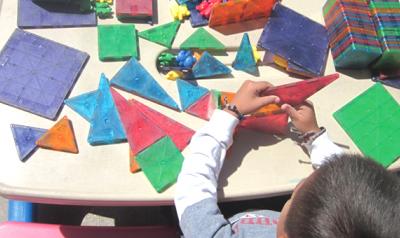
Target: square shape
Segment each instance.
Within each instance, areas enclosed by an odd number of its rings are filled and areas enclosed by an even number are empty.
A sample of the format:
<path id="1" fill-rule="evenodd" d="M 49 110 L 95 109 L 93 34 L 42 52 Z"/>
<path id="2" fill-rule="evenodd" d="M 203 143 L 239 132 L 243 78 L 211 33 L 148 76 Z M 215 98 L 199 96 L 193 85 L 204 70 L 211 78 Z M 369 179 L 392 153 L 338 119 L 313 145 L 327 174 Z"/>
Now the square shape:
<path id="1" fill-rule="evenodd" d="M 73 4 L 61 3 L 41 2 L 37 2 L 33 0 L 19 0 L 18 7 L 18 28 L 41 28 L 64 27 L 72 27 L 93 26 L 97 26 L 97 18 L 95 12 L 82 12 L 77 5 Z"/>
<path id="2" fill-rule="evenodd" d="M 300 14 L 280 4 L 276 4 L 275 8 L 271 15 L 267 24 L 266 25 L 258 43 L 258 46 L 293 63 L 306 70 L 311 74 L 318 76 L 323 75 L 327 59 L 328 51 L 328 40 L 327 31 L 324 26 L 307 18 Z"/>
<path id="3" fill-rule="evenodd" d="M 116 1 L 116 14 L 118 19 L 136 18 L 141 19 L 145 19 L 152 18 L 153 14 L 153 0 L 120 0 Z"/>
<path id="4" fill-rule="evenodd" d="M 138 154 L 136 159 L 140 167 L 143 171 L 157 192 L 161 192 L 171 185 L 176 182 L 178 176 L 181 170 L 184 158 L 179 150 L 172 141 L 170 137 L 164 137 Z"/>
<path id="5" fill-rule="evenodd" d="M 99 59 L 102 61 L 125 60 L 133 57 L 138 58 L 137 41 L 137 35 L 136 30 L 134 25 L 98 25 L 98 37 Z"/>
<path id="6" fill-rule="evenodd" d="M 396 100 L 392 97 L 380 83 L 376 84 L 357 97 L 340 109 L 334 113 L 334 117 L 358 147 L 365 155 L 371 157 L 372 159 L 386 167 L 393 163 L 400 155 L 400 124 L 397 122 L 400 117 L 400 106 Z"/>
<path id="7" fill-rule="evenodd" d="M 18 108 L 44 117 L 54 121 L 63 103 L 63 101 L 73 86 L 89 57 L 88 54 L 24 31 L 17 28 L 9 39 L 0 53 L 0 102 L 13 106 Z M 45 96 L 49 100 L 42 100 Z M 57 58 L 52 56 L 57 54 Z"/>

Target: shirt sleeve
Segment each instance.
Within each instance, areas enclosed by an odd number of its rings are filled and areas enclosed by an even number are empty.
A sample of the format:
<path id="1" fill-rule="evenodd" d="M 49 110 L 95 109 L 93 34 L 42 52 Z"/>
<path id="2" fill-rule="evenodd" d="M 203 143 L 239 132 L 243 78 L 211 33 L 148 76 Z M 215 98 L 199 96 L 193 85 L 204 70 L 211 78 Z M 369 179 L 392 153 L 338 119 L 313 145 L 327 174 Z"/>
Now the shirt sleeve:
<path id="1" fill-rule="evenodd" d="M 333 155 L 338 154 L 344 153 L 343 149 L 338 146 L 331 141 L 327 133 L 328 132 L 325 132 L 322 134 L 313 141 L 310 148 L 307 148 L 310 155 L 310 157 L 312 164 L 315 168 L 318 168 L 323 164 L 328 161 Z"/>
<path id="2" fill-rule="evenodd" d="M 180 221 L 185 209 L 194 204 L 206 199 L 211 199 L 217 203 L 217 184 L 219 175 L 225 158 L 226 152 L 233 142 L 233 134 L 236 127 L 239 122 L 237 118 L 226 112 L 221 110 L 215 110 L 209 122 L 193 136 L 190 144 L 191 154 L 185 158 L 181 172 L 178 178 L 175 199 L 175 204 L 177 211 L 178 217 Z"/>

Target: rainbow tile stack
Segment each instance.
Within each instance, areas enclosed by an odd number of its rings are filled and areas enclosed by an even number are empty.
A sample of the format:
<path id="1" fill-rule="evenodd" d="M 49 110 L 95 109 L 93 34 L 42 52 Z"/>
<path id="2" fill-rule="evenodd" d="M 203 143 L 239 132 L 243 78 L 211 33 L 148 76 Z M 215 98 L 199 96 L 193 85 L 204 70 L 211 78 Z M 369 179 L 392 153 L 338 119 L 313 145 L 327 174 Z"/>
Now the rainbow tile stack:
<path id="1" fill-rule="evenodd" d="M 400 4 L 398 1 L 394 2 L 388 1 L 370 1 L 369 6 L 371 13 L 372 18 L 375 24 L 377 35 L 380 42 L 383 53 L 381 58 L 373 65 L 373 69 L 379 70 L 399 68 L 400 66 Z"/>
<path id="2" fill-rule="evenodd" d="M 338 68 L 350 68 L 354 69 L 359 68 L 366 68 L 382 54 L 381 45 L 378 39 L 377 35 L 368 4 L 365 0 L 328 0 L 323 7 L 324 18 L 328 31 L 328 35 L 335 65 Z"/>

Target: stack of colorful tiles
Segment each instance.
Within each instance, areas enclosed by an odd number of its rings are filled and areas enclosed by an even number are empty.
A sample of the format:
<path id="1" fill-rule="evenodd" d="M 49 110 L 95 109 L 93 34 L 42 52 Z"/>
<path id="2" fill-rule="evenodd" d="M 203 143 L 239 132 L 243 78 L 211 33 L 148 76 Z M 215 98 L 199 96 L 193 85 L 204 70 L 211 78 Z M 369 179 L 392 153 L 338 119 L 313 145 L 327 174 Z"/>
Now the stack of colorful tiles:
<path id="1" fill-rule="evenodd" d="M 398 68 L 400 65 L 400 2 L 378 1 L 370 1 L 370 10 L 372 14 L 372 18 L 375 24 L 376 30 L 383 52 L 382 56 L 373 66 L 374 69 L 389 69 Z"/>
<path id="2" fill-rule="evenodd" d="M 335 66 L 339 68 L 366 68 L 382 54 L 381 45 L 378 39 L 374 23 L 371 18 L 370 10 L 366 1 L 364 0 L 328 0 L 323 8 L 324 18 L 328 32 L 329 39 Z"/>
<path id="3" fill-rule="evenodd" d="M 323 75 L 324 73 L 327 60 L 329 44 L 327 32 L 324 26 L 280 4 L 276 4 L 259 40 L 258 46 L 266 50 L 264 63 L 274 63 L 290 73 L 297 74 L 309 78 Z M 283 63 L 281 64 L 275 61 L 269 62 L 270 56 L 276 56 L 282 59 Z"/>

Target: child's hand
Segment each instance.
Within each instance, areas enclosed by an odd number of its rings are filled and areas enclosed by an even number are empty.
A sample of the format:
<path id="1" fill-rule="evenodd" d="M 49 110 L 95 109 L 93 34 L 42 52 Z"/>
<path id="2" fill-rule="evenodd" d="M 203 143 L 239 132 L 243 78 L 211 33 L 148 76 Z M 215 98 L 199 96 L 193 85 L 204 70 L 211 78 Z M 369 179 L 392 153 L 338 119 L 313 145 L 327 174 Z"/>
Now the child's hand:
<path id="1" fill-rule="evenodd" d="M 268 104 L 275 103 L 279 103 L 279 98 L 275 96 L 260 96 L 260 93 L 273 85 L 265 81 L 261 82 L 256 82 L 248 80 L 242 84 L 241 89 L 239 89 L 231 103 L 236 106 L 239 112 L 245 115 L 255 112 L 260 108 Z M 235 116 L 237 116 L 228 110 L 225 110 Z"/>
<path id="2" fill-rule="evenodd" d="M 317 132 L 321 130 L 318 126 L 313 106 L 311 102 L 305 102 L 305 103 L 295 108 L 290 105 L 286 104 L 282 105 L 281 108 L 284 111 L 289 115 L 293 124 L 299 131 L 303 133 L 310 132 Z"/>

